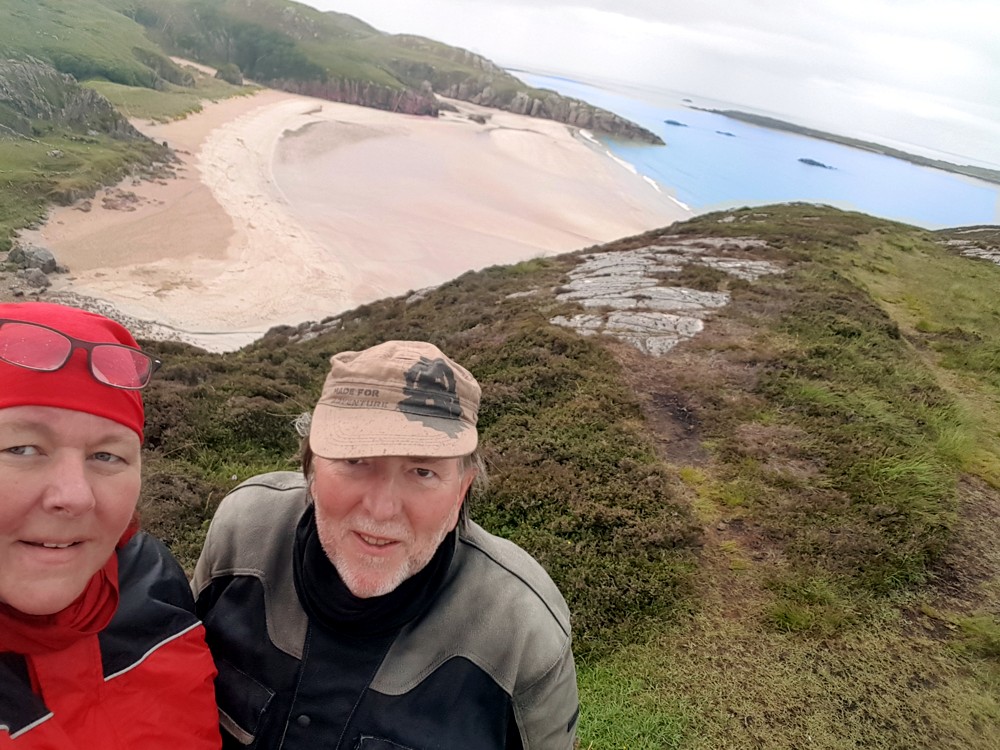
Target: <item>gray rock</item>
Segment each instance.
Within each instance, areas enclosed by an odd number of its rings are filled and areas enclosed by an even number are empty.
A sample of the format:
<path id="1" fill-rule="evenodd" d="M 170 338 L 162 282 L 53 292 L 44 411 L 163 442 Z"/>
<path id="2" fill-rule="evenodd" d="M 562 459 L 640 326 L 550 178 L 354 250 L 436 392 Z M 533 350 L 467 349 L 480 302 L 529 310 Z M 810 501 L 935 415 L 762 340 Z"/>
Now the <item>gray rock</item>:
<path id="1" fill-rule="evenodd" d="M 48 249 L 31 245 L 18 245 L 8 253 L 8 261 L 23 269 L 38 269 L 45 273 L 50 273 L 56 270 L 56 264 L 55 257 Z"/>
<path id="2" fill-rule="evenodd" d="M 694 337 L 704 329 L 706 319 L 730 301 L 729 293 L 698 290 L 669 284 L 670 277 L 689 264 L 702 265 L 751 282 L 764 275 L 782 273 L 781 267 L 767 260 L 747 257 L 747 253 L 767 251 L 767 242 L 754 238 L 695 238 L 665 237 L 663 243 L 623 252 L 598 253 L 588 256 L 569 274 L 569 282 L 555 290 L 558 301 L 576 303 L 595 312 L 553 317 L 549 322 L 573 329 L 585 336 L 604 334 L 613 336 L 652 356 L 662 356 L 683 340 Z"/>
<path id="3" fill-rule="evenodd" d="M 964 249 L 960 252 L 964 257 L 976 258 L 989 261 L 1000 265 L 1000 249 L 973 247 L 975 248 Z"/>
<path id="4" fill-rule="evenodd" d="M 17 278 L 21 279 L 29 286 L 38 289 L 43 289 L 49 287 L 51 283 L 47 275 L 37 268 L 20 269 L 16 274 Z"/>
<path id="5" fill-rule="evenodd" d="M 412 292 L 409 297 L 405 300 L 405 304 L 408 305 L 421 301 L 427 297 L 431 292 L 438 288 L 438 286 L 429 286 Z"/>

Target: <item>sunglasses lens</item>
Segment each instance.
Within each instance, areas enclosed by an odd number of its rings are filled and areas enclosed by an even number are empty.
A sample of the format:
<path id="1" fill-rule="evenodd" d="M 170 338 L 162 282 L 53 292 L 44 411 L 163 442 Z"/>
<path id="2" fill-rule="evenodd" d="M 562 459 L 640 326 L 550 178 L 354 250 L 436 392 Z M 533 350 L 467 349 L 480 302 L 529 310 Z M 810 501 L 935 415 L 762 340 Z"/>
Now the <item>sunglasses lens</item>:
<path id="1" fill-rule="evenodd" d="M 95 378 L 106 384 L 123 388 L 141 388 L 149 382 L 153 370 L 152 361 L 148 355 L 127 347 L 110 344 L 94 346 L 91 355 L 92 372 Z"/>
<path id="2" fill-rule="evenodd" d="M 40 371 L 53 371 L 59 369 L 67 361 L 72 349 L 72 343 L 62 335 L 49 329 L 26 323 L 8 322 L 0 325 L 0 359 L 19 366 Z"/>

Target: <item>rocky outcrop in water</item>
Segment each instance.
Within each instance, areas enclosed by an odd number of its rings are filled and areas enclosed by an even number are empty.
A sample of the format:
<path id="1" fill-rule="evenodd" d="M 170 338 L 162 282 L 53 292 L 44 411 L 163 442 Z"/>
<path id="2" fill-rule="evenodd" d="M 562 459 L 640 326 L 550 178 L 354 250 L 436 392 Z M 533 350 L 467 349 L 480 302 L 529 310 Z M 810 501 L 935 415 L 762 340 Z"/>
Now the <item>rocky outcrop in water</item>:
<path id="1" fill-rule="evenodd" d="M 803 157 L 798 159 L 798 161 L 806 165 L 831 170 L 835 168 L 826 164 L 810 158 Z"/>

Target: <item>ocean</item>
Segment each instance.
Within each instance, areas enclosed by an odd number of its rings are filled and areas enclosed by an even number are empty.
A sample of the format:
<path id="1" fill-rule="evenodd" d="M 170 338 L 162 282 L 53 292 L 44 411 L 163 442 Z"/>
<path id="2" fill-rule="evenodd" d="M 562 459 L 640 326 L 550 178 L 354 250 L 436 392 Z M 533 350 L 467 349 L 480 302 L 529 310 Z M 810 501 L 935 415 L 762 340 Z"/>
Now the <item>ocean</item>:
<path id="1" fill-rule="evenodd" d="M 580 99 L 630 119 L 664 138 L 666 147 L 596 137 L 610 154 L 654 183 L 670 196 L 698 213 L 743 206 L 795 201 L 822 203 L 932 229 L 949 227 L 1000 223 L 1000 186 L 831 142 L 753 125 L 694 108 L 748 110 L 738 105 L 685 94 L 614 84 L 596 84 L 515 70 L 511 72 L 527 84 Z M 808 159 L 832 168 L 805 164 L 799 159 Z"/>

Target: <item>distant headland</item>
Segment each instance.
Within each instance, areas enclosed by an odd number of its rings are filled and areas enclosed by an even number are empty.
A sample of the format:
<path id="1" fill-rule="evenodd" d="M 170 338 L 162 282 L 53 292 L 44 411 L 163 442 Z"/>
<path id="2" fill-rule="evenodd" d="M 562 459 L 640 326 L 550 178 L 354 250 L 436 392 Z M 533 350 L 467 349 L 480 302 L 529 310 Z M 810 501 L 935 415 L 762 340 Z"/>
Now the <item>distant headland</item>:
<path id="1" fill-rule="evenodd" d="M 821 131 L 774 118 L 735 110 L 723 110 L 697 107 L 691 106 L 692 109 L 713 113 L 758 126 L 789 132 L 852 147 L 903 160 L 921 166 L 929 167 L 974 178 L 980 180 L 1000 185 L 1000 171 L 969 165 L 962 165 L 912 154 L 880 144 Z"/>

